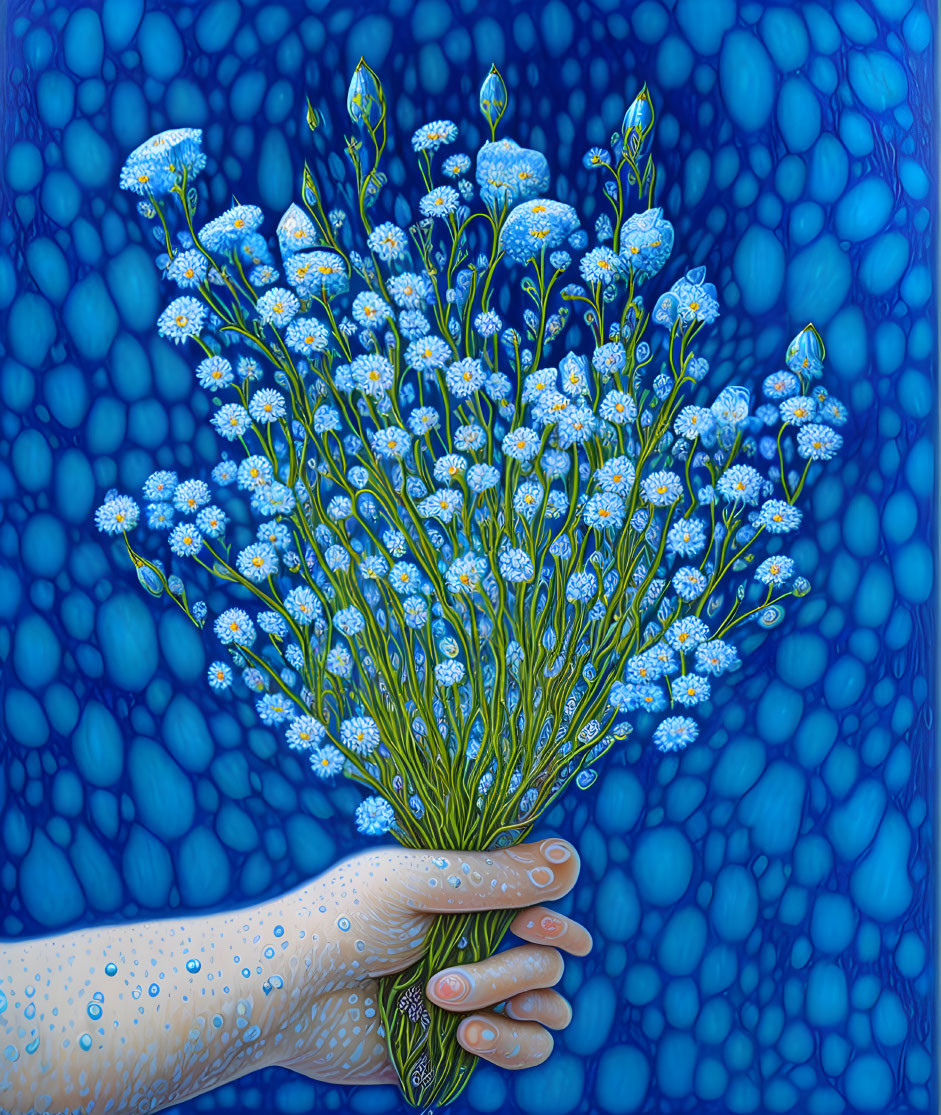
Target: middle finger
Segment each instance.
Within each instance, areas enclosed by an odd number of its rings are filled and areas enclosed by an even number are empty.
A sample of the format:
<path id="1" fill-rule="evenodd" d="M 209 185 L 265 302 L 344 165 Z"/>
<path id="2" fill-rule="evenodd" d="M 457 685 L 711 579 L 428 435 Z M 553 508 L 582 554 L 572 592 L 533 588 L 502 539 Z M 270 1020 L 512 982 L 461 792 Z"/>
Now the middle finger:
<path id="1" fill-rule="evenodd" d="M 494 1005 L 523 992 L 554 986 L 561 978 L 564 968 L 562 957 L 556 949 L 540 945 L 528 945 L 510 949 L 475 963 L 444 969 L 429 980 L 426 990 L 429 999 L 446 1009 L 463 1012 Z"/>

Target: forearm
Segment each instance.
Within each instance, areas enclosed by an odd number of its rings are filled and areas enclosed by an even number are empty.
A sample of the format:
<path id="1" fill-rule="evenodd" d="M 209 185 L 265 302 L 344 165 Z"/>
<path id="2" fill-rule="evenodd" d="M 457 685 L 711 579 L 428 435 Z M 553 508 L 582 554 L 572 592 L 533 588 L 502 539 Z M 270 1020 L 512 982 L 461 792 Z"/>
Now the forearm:
<path id="1" fill-rule="evenodd" d="M 34 1111 L 147 1112 L 193 1096 L 276 1061 L 293 1023 L 292 1004 L 314 968 L 303 960 L 310 927 L 274 921 L 274 906 L 267 904 L 229 914 L 82 930 L 65 936 L 0 944 L 0 987 L 7 1005 L 0 1013 L 0 1108 L 17 1114 Z"/>

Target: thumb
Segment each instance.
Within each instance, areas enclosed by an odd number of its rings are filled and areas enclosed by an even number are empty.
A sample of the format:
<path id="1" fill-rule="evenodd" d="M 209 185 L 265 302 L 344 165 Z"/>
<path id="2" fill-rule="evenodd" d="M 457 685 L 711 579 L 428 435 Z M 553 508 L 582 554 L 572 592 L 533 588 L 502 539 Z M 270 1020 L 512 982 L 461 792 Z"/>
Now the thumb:
<path id="1" fill-rule="evenodd" d="M 398 901 L 406 909 L 430 913 L 466 912 L 496 909 L 515 909 L 558 898 L 568 893 L 576 881 L 580 865 L 578 854 L 571 844 L 559 838 L 549 839 L 494 851 L 402 851 L 396 873 Z"/>

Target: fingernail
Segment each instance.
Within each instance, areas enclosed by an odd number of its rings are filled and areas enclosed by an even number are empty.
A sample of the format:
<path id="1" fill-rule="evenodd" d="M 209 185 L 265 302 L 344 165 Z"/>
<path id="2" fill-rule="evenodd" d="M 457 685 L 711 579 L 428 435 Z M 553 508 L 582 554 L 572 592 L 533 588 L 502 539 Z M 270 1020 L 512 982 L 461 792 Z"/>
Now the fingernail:
<path id="1" fill-rule="evenodd" d="M 540 921 L 540 928 L 547 936 L 559 936 L 565 929 L 565 922 L 561 919 L 554 916 L 546 915 Z"/>
<path id="2" fill-rule="evenodd" d="M 571 858 L 571 851 L 566 845 L 553 842 L 545 845 L 543 849 L 543 853 L 547 859 L 554 863 L 562 863 Z"/>
<path id="3" fill-rule="evenodd" d="M 457 972 L 441 974 L 432 981 L 431 990 L 435 997 L 450 1003 L 457 1003 L 463 1001 L 470 992 L 470 982 L 466 977 Z"/>
<path id="4" fill-rule="evenodd" d="M 465 1043 L 478 1049 L 484 1049 L 489 1044 L 493 1043 L 496 1038 L 496 1032 L 485 1020 L 478 1018 L 471 1018 L 463 1023 L 460 1030 L 461 1036 Z"/>
<path id="5" fill-rule="evenodd" d="M 527 875 L 533 884 L 538 887 L 546 887 L 552 884 L 555 878 L 554 873 L 549 867 L 537 867 L 528 871 Z"/>

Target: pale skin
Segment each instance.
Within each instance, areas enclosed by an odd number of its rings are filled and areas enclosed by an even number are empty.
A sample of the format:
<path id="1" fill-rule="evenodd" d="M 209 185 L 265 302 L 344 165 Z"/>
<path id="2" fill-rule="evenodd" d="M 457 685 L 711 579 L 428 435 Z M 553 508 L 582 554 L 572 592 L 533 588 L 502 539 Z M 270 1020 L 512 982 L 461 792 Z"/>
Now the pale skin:
<path id="1" fill-rule="evenodd" d="M 564 1028 L 571 1018 L 569 1004 L 553 988 L 564 971 L 560 950 L 584 956 L 592 944 L 583 926 L 541 905 L 568 893 L 578 876 L 579 858 L 570 844 L 554 838 L 506 850 L 480 853 L 380 848 L 348 859 L 315 880 L 278 899 L 232 913 L 86 929 L 57 937 L 2 943 L 0 955 L 0 1110 L 17 1115 L 39 1112 L 121 1115 L 155 1111 L 201 1094 L 258 1069 L 278 1065 L 331 1084 L 389 1084 L 397 1081 L 382 1034 L 376 999 L 377 978 L 406 968 L 422 955 L 426 932 L 437 915 L 469 910 L 520 909 L 510 928 L 525 943 L 477 963 L 442 970 L 429 981 L 426 994 L 442 1007 L 466 1014 L 456 1034 L 463 1048 L 503 1068 L 520 1069 L 542 1063 L 553 1049 L 550 1029 Z"/>

